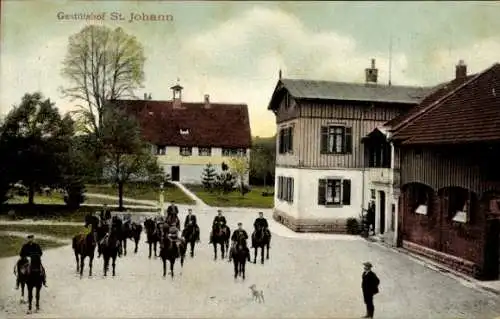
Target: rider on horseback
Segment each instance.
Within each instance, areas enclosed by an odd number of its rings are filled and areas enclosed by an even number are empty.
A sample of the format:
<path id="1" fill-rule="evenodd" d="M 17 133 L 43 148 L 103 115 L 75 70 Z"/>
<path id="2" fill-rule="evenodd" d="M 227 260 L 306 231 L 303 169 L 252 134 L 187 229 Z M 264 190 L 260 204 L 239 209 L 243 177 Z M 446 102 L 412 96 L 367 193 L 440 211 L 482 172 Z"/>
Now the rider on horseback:
<path id="1" fill-rule="evenodd" d="M 263 217 L 263 212 L 259 212 L 259 217 L 255 220 L 253 225 L 254 227 L 254 231 L 252 235 L 252 248 L 256 245 L 254 245 L 256 234 L 257 236 L 257 231 L 261 230 L 262 231 L 265 233 L 268 233 L 268 223 L 266 219 L 266 218 Z"/>
<path id="2" fill-rule="evenodd" d="M 198 241 L 201 239 L 199 238 L 200 232 L 199 227 L 197 224 L 197 220 L 195 215 L 193 214 L 192 213 L 192 209 L 188 209 L 188 214 L 185 219 L 184 225 L 184 229 L 186 229 L 189 227 L 194 227 L 196 234 L 196 239 L 194 240 Z"/>
<path id="3" fill-rule="evenodd" d="M 39 244 L 34 242 L 34 236 L 29 234 L 28 238 L 28 242 L 23 245 L 20 252 L 20 258 L 17 264 L 17 272 L 16 289 L 19 289 L 19 274 L 20 276 L 22 266 L 28 263 L 27 257 L 37 256 L 41 257 L 43 253 L 41 248 Z M 43 281 L 43 285 L 47 288 L 46 281 L 46 273 L 44 268 L 42 264 L 40 264 L 41 268 L 42 275 Z"/>
<path id="4" fill-rule="evenodd" d="M 167 209 L 167 218 L 172 215 L 176 215 L 177 216 L 179 212 L 178 208 L 175 204 L 175 200 L 174 202 L 173 200 Z"/>
<path id="5" fill-rule="evenodd" d="M 213 223 L 212 226 L 212 230 L 210 234 L 210 245 L 213 241 L 213 233 L 217 226 L 224 227 L 227 223 L 226 219 L 222 214 L 222 212 L 219 208 L 218 213 L 218 215 L 214 217 Z"/>
<path id="6" fill-rule="evenodd" d="M 234 248 L 235 248 L 236 244 L 240 243 L 243 244 L 244 248 L 248 251 L 248 249 L 246 241 L 248 239 L 248 235 L 246 231 L 242 228 L 242 224 L 240 221 L 238 224 L 238 228 L 234 231 L 231 237 L 232 245 L 230 250 L 229 261 L 231 261 Z"/>

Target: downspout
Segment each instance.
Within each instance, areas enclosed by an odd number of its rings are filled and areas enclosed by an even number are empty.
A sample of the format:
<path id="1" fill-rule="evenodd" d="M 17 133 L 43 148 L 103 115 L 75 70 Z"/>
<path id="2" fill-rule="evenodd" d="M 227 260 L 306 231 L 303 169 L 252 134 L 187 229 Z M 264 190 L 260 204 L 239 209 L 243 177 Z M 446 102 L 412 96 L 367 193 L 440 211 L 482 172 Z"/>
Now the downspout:
<path id="1" fill-rule="evenodd" d="M 359 147 L 363 150 L 362 155 L 362 164 L 363 162 L 362 169 L 362 193 L 361 208 L 360 206 L 361 211 L 361 215 L 362 217 L 364 211 L 365 197 L 365 177 L 366 169 L 365 152 L 364 143 L 362 147 L 360 142 Z M 364 127 L 363 122 L 364 121 L 365 109 L 363 109 L 363 111 L 361 115 L 361 119 L 359 122 L 359 128 L 358 132 L 362 133 L 361 132 L 363 127 Z"/>

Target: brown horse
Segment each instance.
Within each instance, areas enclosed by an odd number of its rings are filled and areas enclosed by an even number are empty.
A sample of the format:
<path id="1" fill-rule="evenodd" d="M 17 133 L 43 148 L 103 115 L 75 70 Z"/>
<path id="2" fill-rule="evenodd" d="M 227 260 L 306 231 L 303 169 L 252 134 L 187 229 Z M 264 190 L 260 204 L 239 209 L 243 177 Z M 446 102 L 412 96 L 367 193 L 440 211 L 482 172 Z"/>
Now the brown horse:
<path id="1" fill-rule="evenodd" d="M 162 236 L 161 245 L 160 256 L 162 260 L 163 266 L 163 277 L 167 276 L 166 275 L 166 263 L 168 259 L 170 266 L 170 271 L 169 273 L 173 279 L 174 275 L 174 267 L 176 259 L 180 257 L 181 267 L 183 267 L 184 259 L 187 247 L 185 243 L 182 239 L 176 241 L 172 240 L 166 235 Z"/>
<path id="2" fill-rule="evenodd" d="M 160 227 L 158 227 L 155 221 L 149 218 L 147 218 L 144 222 L 144 227 L 146 231 L 147 238 L 147 242 L 149 246 L 149 254 L 148 258 L 151 258 L 152 254 L 152 247 L 154 250 L 154 257 L 157 257 L 157 245 L 160 240 Z"/>
<path id="3" fill-rule="evenodd" d="M 219 244 L 221 247 L 221 258 L 224 259 L 225 257 L 225 251 L 229 252 L 229 250 L 230 228 L 226 225 L 221 225 L 217 223 L 217 224 L 214 225 L 212 233 L 212 242 L 214 250 L 214 260 L 217 260 L 217 245 Z"/>
<path id="4" fill-rule="evenodd" d="M 77 272 L 79 271 L 80 275 L 80 279 L 83 275 L 84 263 L 85 258 L 89 256 L 89 276 L 92 276 L 92 267 L 96 245 L 97 245 L 97 234 L 93 226 L 92 227 L 90 233 L 86 235 L 82 234 L 78 234 L 73 237 L 72 244 L 76 261 L 76 266 Z"/>
<path id="5" fill-rule="evenodd" d="M 199 229 L 197 225 L 193 225 L 191 224 L 184 228 L 182 232 L 182 236 L 184 239 L 186 243 L 186 249 L 189 242 L 190 248 L 190 256 L 194 258 L 194 251 L 195 243 L 200 240 L 199 239 L 200 233 Z"/>
<path id="6" fill-rule="evenodd" d="M 112 267 L 112 275 L 115 276 L 116 262 L 117 256 L 119 256 L 120 246 L 121 245 L 120 241 L 119 234 L 116 230 L 117 229 L 113 229 L 103 242 L 101 250 L 102 252 L 104 262 L 103 265 L 103 270 L 104 276 L 107 276 L 107 272 L 109 268 L 109 264 L 111 259 Z"/>
<path id="7" fill-rule="evenodd" d="M 138 251 L 138 245 L 142 231 L 142 225 L 139 224 L 134 222 L 125 222 L 122 226 L 122 235 L 121 240 L 123 247 L 123 253 L 126 257 L 127 253 L 127 240 L 130 239 L 134 240 L 135 245 L 134 252 L 135 253 L 139 252 Z"/>
<path id="8" fill-rule="evenodd" d="M 266 248 L 266 259 L 269 259 L 269 253 L 271 238 L 271 234 L 269 230 L 264 228 L 260 227 L 252 234 L 252 246 L 254 249 L 254 259 L 253 263 L 256 264 L 258 249 L 261 248 L 261 264 L 264 264 L 264 251 Z"/>
<path id="9" fill-rule="evenodd" d="M 32 310 L 33 294 L 33 289 L 37 290 L 36 291 L 35 296 L 35 310 L 37 313 L 40 309 L 40 292 L 42 287 L 43 281 L 43 276 L 42 267 L 41 263 L 40 256 L 36 255 L 32 255 L 28 264 L 26 267 L 27 269 L 26 279 L 26 283 L 28 291 L 28 314 L 31 314 Z"/>

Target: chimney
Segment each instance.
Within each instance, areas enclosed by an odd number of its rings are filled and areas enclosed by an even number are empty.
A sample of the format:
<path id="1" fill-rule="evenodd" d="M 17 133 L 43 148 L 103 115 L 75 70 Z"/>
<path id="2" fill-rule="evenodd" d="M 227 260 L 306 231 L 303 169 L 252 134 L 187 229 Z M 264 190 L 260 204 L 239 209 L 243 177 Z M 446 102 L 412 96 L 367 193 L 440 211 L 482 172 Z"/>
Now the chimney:
<path id="1" fill-rule="evenodd" d="M 204 107 L 206 108 L 210 108 L 210 103 L 209 96 L 210 95 L 206 94 L 204 96 Z"/>
<path id="2" fill-rule="evenodd" d="M 148 98 L 147 93 L 144 93 L 144 100 L 147 100 Z"/>
<path id="3" fill-rule="evenodd" d="M 148 98 L 148 100 L 152 100 L 152 95 L 153 94 L 149 93 Z"/>
<path id="4" fill-rule="evenodd" d="M 372 59 L 371 62 L 371 68 L 366 68 L 365 71 L 366 83 L 369 84 L 376 84 L 377 82 L 378 74 L 378 70 L 375 66 L 375 59 Z"/>
<path id="5" fill-rule="evenodd" d="M 181 108 L 182 106 L 182 92 L 183 88 L 179 83 L 179 79 L 177 79 L 178 83 L 174 86 L 171 87 L 171 88 L 173 92 L 173 96 L 172 101 L 174 109 L 175 108 Z"/>
<path id="6" fill-rule="evenodd" d="M 467 76 L 467 67 L 464 61 L 465 60 L 459 60 L 458 64 L 456 66 L 456 79 L 465 79 Z"/>

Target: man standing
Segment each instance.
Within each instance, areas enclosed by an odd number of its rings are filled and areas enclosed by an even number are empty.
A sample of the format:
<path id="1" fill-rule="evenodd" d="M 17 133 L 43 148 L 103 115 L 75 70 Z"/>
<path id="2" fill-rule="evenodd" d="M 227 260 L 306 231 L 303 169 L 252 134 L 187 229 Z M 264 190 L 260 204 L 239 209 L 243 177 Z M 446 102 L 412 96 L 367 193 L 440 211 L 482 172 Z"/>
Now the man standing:
<path id="1" fill-rule="evenodd" d="M 41 258 L 42 254 L 42 250 L 39 244 L 34 242 L 34 235 L 30 235 L 26 237 L 28 241 L 23 245 L 19 254 L 20 255 L 20 259 L 17 264 L 17 272 L 16 289 L 19 289 L 19 275 L 21 271 L 21 267 L 28 262 L 27 258 L 36 255 Z M 44 286 L 47 287 L 46 282 L 46 273 L 44 268 L 42 264 L 40 264 L 42 273 L 43 283 Z"/>
<path id="2" fill-rule="evenodd" d="M 375 201 L 372 199 L 371 199 L 368 205 L 367 214 L 367 219 L 369 230 L 369 235 L 372 230 L 374 234 L 375 228 L 375 216 L 376 212 Z"/>
<path id="3" fill-rule="evenodd" d="M 372 270 L 373 265 L 369 262 L 363 263 L 364 267 L 364 271 L 362 277 L 362 290 L 363 294 L 364 302 L 366 306 L 366 315 L 362 318 L 373 318 L 375 307 L 374 309 L 373 299 L 374 295 L 379 292 L 379 288 L 378 288 L 380 281 L 376 274 Z"/>

